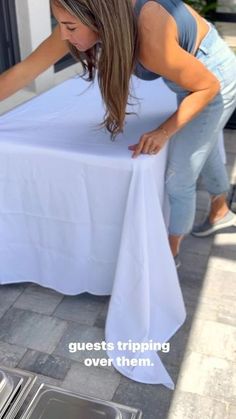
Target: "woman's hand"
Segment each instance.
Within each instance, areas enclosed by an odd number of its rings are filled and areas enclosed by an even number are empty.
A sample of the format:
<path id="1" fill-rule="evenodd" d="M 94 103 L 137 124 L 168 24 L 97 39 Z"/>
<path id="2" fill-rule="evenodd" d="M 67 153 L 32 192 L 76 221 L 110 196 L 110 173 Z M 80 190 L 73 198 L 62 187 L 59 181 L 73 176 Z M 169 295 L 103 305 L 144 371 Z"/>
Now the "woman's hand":
<path id="1" fill-rule="evenodd" d="M 152 131 L 146 133 L 141 136 L 139 143 L 129 146 L 129 150 L 133 151 L 132 158 L 136 158 L 137 157 L 141 154 L 151 154 L 153 155 L 158 153 L 164 146 L 169 139 L 169 136 L 167 132 L 164 128 L 159 128 Z"/>

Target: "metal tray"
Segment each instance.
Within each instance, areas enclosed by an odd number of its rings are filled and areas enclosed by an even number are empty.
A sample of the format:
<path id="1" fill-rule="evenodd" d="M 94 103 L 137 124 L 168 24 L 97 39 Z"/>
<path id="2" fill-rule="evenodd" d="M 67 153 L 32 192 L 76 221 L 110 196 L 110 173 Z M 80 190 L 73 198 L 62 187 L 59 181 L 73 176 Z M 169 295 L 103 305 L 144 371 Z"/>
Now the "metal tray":
<path id="1" fill-rule="evenodd" d="M 25 413 L 24 412 L 20 419 L 63 419 L 67 418 L 72 419 L 141 419 L 141 412 L 134 409 L 128 408 L 126 410 L 125 406 L 120 406 L 122 409 L 114 403 L 100 400 L 73 393 L 53 386 L 49 386 L 42 384 L 33 398 Z"/>
<path id="2" fill-rule="evenodd" d="M 9 419 L 14 419 L 17 413 L 21 407 L 25 400 L 28 394 L 32 388 L 37 378 L 34 374 L 15 368 L 10 368 L 0 365 L 0 418 Z"/>
<path id="3" fill-rule="evenodd" d="M 12 378 L 5 373 L 5 372 L 0 370 L 0 412 L 1 412 L 9 399 L 12 393 L 14 388 L 14 384 Z"/>

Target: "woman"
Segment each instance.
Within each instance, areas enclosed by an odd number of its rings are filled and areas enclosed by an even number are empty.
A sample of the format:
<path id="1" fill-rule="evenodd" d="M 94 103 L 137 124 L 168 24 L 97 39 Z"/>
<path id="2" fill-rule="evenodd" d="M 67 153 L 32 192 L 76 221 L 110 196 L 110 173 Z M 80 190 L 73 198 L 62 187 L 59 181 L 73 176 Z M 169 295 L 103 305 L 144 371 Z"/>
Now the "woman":
<path id="1" fill-rule="evenodd" d="M 188 6 L 180 0 L 52 0 L 52 11 L 58 22 L 58 26 L 52 35 L 33 53 L 25 60 L 1 76 L 0 85 L 0 98 L 6 97 L 31 81 L 40 73 L 55 62 L 69 51 L 82 63 L 89 80 L 93 80 L 97 69 L 100 90 L 107 109 L 103 123 L 113 137 L 123 130 L 126 106 L 129 96 L 130 77 L 133 73 L 142 79 L 151 80 L 161 76 L 170 89 L 176 92 L 178 101 L 177 111 L 158 127 L 150 132 L 143 133 L 138 143 L 130 147 L 134 158 L 142 154 L 157 154 L 166 143 L 170 141 L 166 181 L 171 207 L 169 231 L 169 242 L 177 266 L 179 265 L 178 254 L 182 238 L 191 231 L 194 219 L 196 200 L 196 181 L 201 173 L 211 197 L 211 207 L 209 216 L 203 224 L 194 228 L 193 233 L 197 236 L 206 236 L 220 228 L 236 225 L 236 215 L 229 211 L 226 201 L 226 194 L 229 188 L 228 178 L 218 150 L 218 134 L 228 120 L 236 105 L 236 58 L 218 34 L 215 28 Z"/>

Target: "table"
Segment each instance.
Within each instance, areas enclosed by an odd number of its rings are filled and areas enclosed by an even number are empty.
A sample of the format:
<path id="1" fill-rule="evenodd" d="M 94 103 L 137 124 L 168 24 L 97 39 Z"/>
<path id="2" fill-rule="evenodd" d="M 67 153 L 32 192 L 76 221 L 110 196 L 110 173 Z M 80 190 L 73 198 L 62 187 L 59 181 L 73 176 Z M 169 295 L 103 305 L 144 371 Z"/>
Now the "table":
<path id="1" fill-rule="evenodd" d="M 104 112 L 97 83 L 90 86 L 80 78 L 73 78 L 4 115 L 0 119 L 0 284 L 33 282 L 69 295 L 87 292 L 98 295 L 111 295 L 105 329 L 106 341 L 115 343 L 120 342 L 167 342 L 185 321 L 185 309 L 174 263 L 168 244 L 166 225 L 168 218 L 168 208 L 165 197 L 164 177 L 167 147 L 155 156 L 142 156 L 133 160 L 127 146 L 138 141 L 141 134 L 155 127 L 168 117 L 176 108 L 175 96 L 160 79 L 149 82 L 133 79 L 134 92 L 142 101 L 129 109 L 139 113 L 128 117 L 125 132 L 112 142 L 105 130 L 97 131 L 93 129 L 102 119 Z M 114 359 L 113 366 L 127 377 L 140 382 L 157 384 L 161 383 L 170 388 L 174 387 L 173 382 L 156 352 L 152 350 L 144 352 L 117 351 L 117 346 L 115 351 L 107 351 L 109 356 Z M 149 358 L 153 366 L 119 366 L 116 359 L 123 356 L 129 359 Z"/>

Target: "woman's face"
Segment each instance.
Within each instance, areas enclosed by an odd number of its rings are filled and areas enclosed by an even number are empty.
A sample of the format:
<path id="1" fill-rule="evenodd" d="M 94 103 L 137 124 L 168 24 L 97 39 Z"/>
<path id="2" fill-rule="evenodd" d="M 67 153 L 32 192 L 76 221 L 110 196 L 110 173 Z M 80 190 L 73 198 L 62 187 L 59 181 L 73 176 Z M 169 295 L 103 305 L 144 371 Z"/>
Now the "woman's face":
<path id="1" fill-rule="evenodd" d="M 62 40 L 67 40 L 76 47 L 79 51 L 83 52 L 93 47 L 97 43 L 99 42 L 99 37 L 98 33 L 94 31 L 87 26 L 82 23 L 79 19 L 72 15 L 66 10 L 58 6 L 52 5 L 52 11 L 55 18 L 57 20 L 60 27 Z"/>

